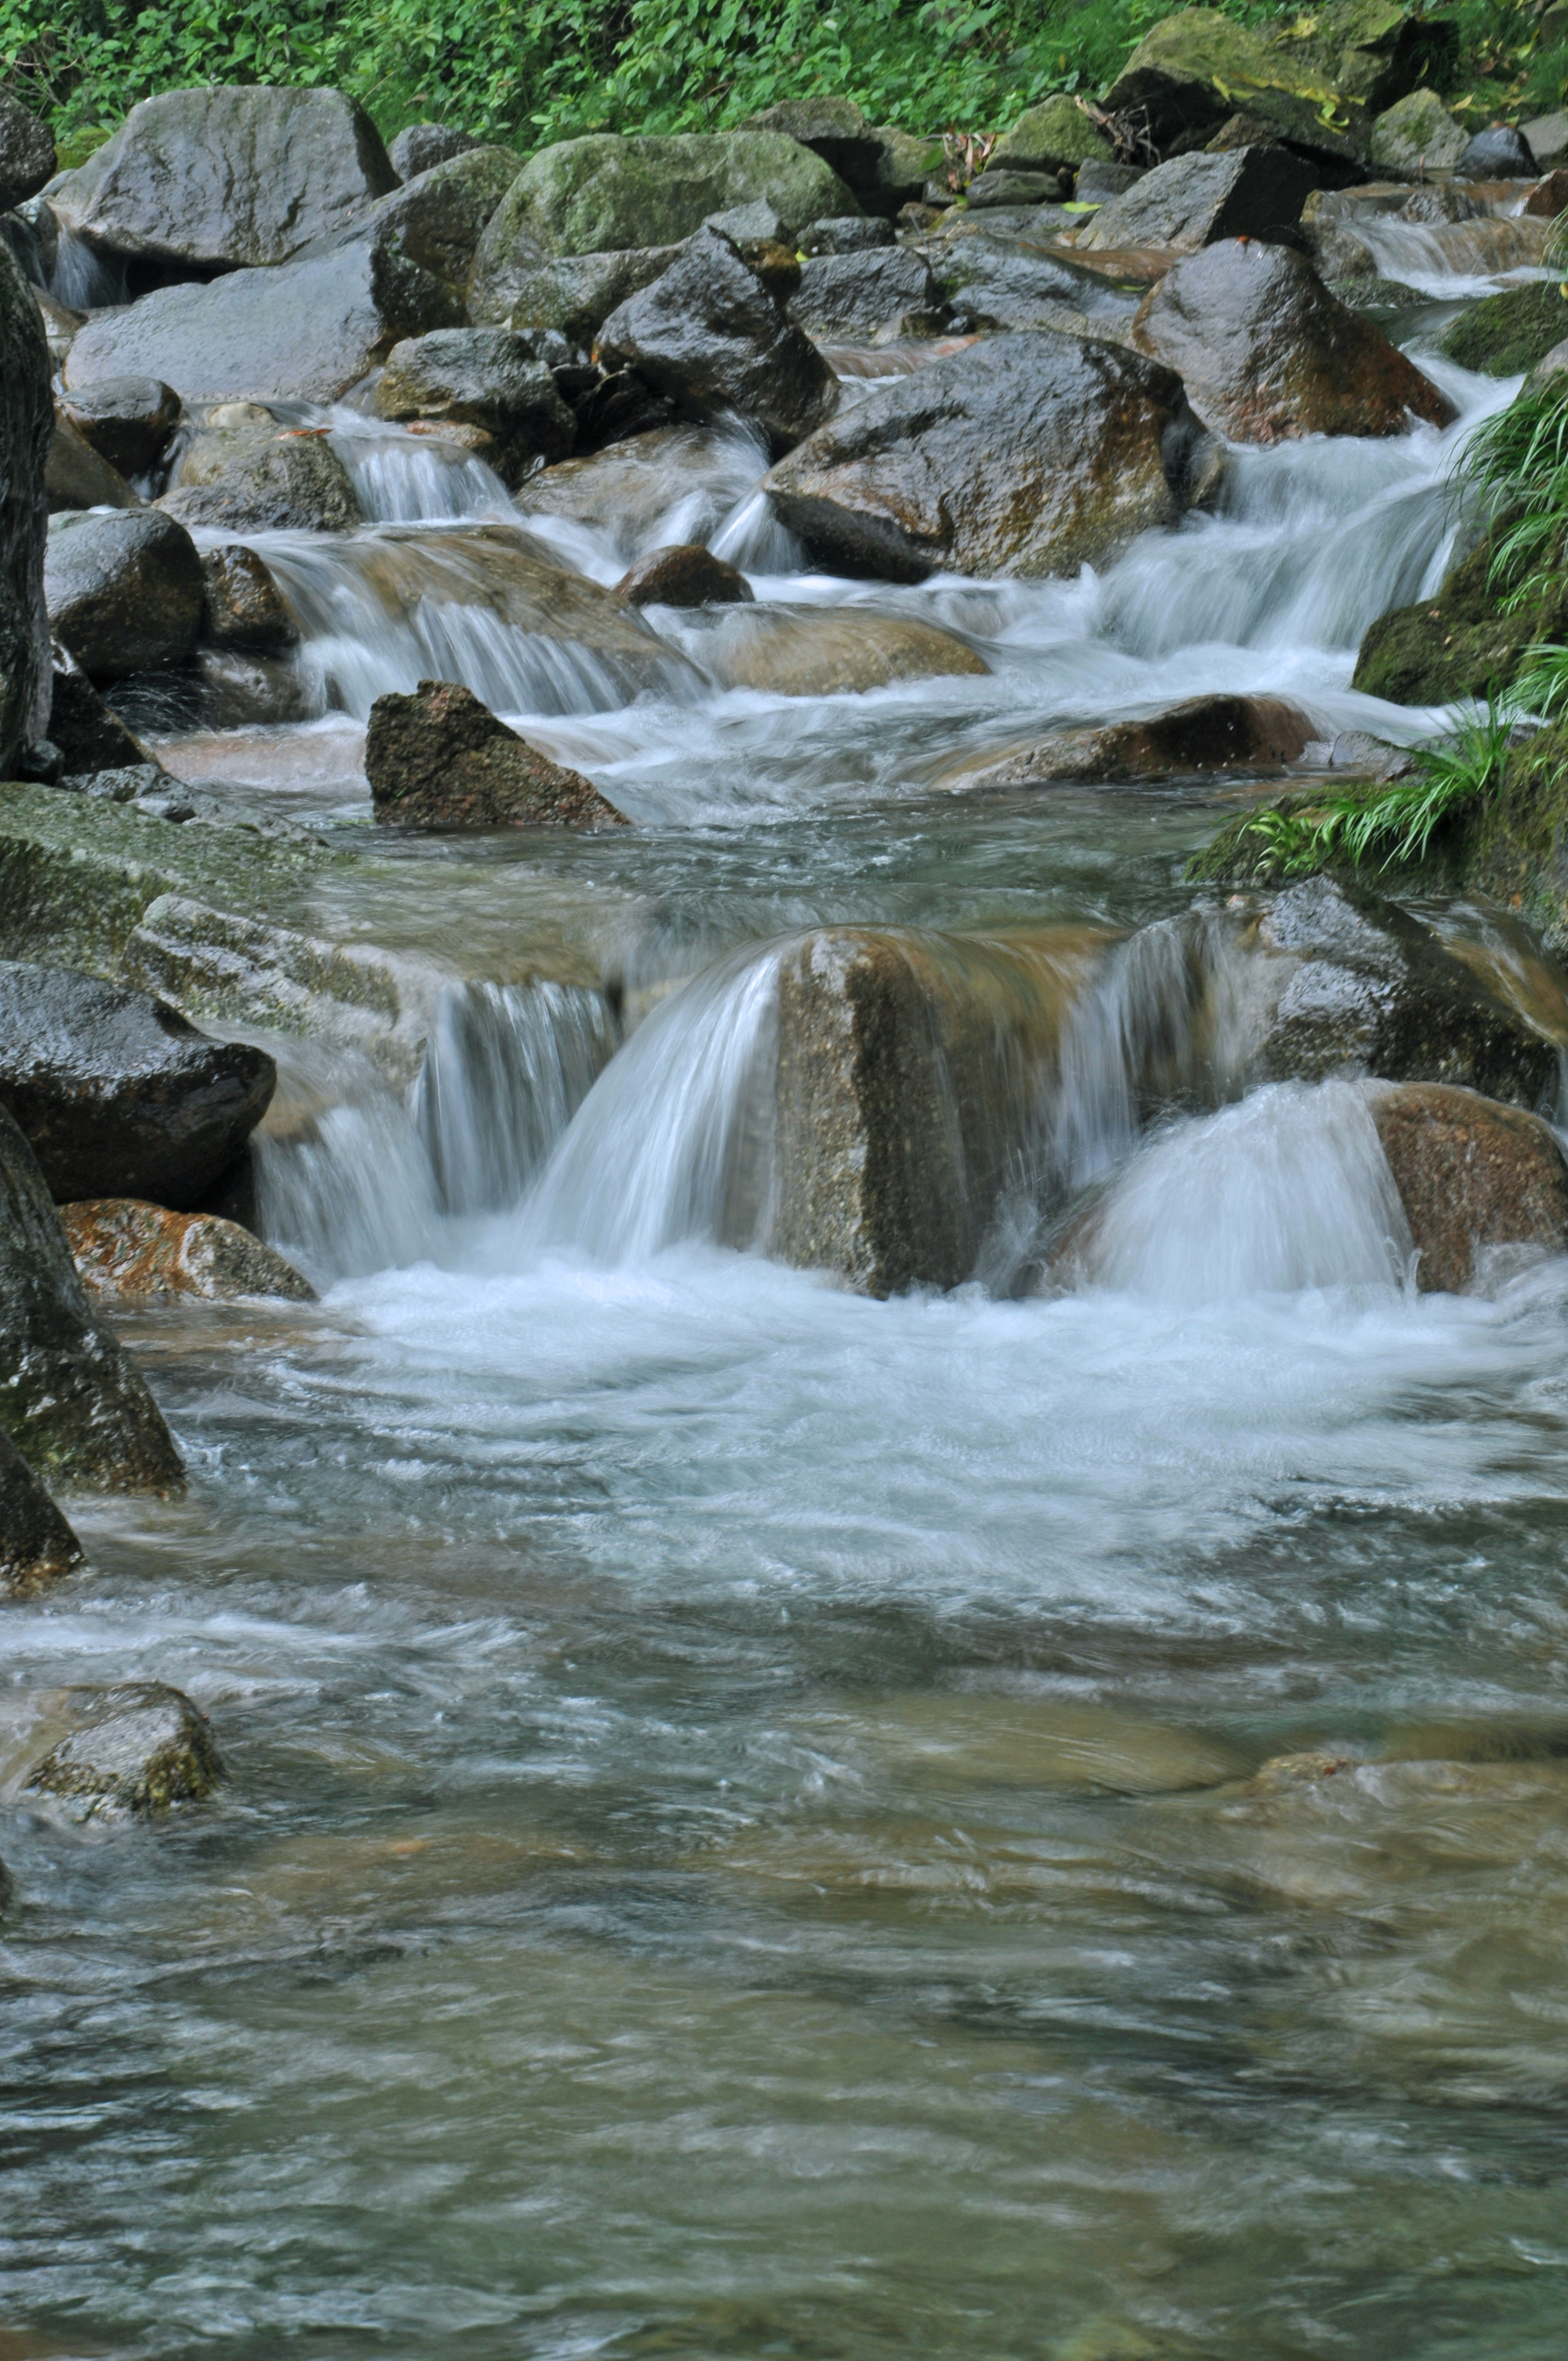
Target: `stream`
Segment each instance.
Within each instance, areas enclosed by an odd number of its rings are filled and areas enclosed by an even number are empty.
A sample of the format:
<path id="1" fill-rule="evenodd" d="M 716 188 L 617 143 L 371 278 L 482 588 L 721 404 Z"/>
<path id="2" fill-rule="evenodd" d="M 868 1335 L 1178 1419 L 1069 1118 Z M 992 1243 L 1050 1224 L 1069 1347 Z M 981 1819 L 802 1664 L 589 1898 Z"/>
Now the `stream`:
<path id="1" fill-rule="evenodd" d="M 1489 284 L 1477 226 L 1443 247 L 1398 331 L 1463 412 L 1450 431 L 1234 451 L 1219 504 L 1076 582 L 850 583 L 810 575 L 753 491 L 763 456 L 740 429 L 694 435 L 601 525 L 519 510 L 483 464 L 341 411 L 323 415 L 378 522 L 350 536 L 256 535 L 302 628 L 313 719 L 167 740 L 170 766 L 364 852 L 318 890 L 321 931 L 389 946 L 428 978 L 431 1046 L 412 1083 L 348 1045 L 271 1037 L 282 1080 L 261 1147 L 264 1226 L 323 1290 L 316 1306 L 179 1305 L 124 1323 L 192 1466 L 189 1499 L 72 1506 L 92 1570 L 6 1613 L 8 1685 L 167 1680 L 210 1712 L 232 1781 L 214 1807 L 128 1834 L 9 1816 L 3 1847 L 26 1905 L 5 1926 L 0 2355 L 533 2361 L 666 2356 L 945 2361 L 1556 2361 L 1568 2293 L 1567 1267 L 1538 1264 L 1465 1298 L 1415 1293 L 1361 1092 L 1346 1082 L 1224 1092 L 1139 1144 L 1129 1079 L 1139 1027 L 1171 1029 L 1160 959 L 1109 956 L 1132 928 L 1186 925 L 1185 862 L 1257 787 L 942 789 L 992 749 L 1219 688 L 1288 696 L 1320 729 L 1413 741 L 1442 721 L 1353 691 L 1355 644 L 1376 615 L 1435 590 L 1455 546 L 1449 471 L 1465 435 L 1517 390 L 1431 357 L 1434 326 Z M 1027 957 L 1059 1084 L 1039 1154 L 1063 1186 L 1106 1180 L 1108 1211 L 1079 1286 L 1031 1292 L 1027 1208 L 959 1289 L 871 1301 L 770 1257 L 767 1095 L 784 947 L 823 923 L 897 927 L 932 961 Z M 432 673 L 462 681 L 630 816 L 625 831 L 372 842 L 360 754 L 370 703 Z M 508 619 L 484 590 L 517 523 L 595 582 L 613 583 L 641 548 L 702 537 L 751 578 L 756 608 L 650 613 L 666 653 L 641 674 Z M 729 634 L 829 613 L 849 645 L 868 615 L 938 622 L 991 669 L 817 698 L 724 685 Z"/>

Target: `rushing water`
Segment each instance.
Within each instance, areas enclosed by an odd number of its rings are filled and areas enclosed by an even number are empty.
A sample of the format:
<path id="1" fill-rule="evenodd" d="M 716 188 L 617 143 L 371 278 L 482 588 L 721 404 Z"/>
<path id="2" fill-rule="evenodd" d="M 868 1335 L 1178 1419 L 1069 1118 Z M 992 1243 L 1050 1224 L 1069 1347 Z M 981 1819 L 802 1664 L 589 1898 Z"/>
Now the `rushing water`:
<path id="1" fill-rule="evenodd" d="M 1245 789 L 939 791 L 988 749 L 1221 686 L 1290 695 L 1321 727 L 1417 735 L 1437 718 L 1376 705 L 1348 686 L 1365 621 L 1439 582 L 1456 531 L 1444 476 L 1464 434 L 1512 390 L 1431 364 L 1466 413 L 1452 433 L 1234 454 L 1218 509 L 1073 584 L 849 585 L 806 575 L 757 500 L 747 437 L 702 436 L 603 525 L 516 514 L 477 462 L 330 418 L 378 524 L 347 539 L 262 538 L 304 628 L 314 721 L 170 747 L 171 763 L 364 843 L 358 726 L 375 696 L 444 666 L 602 784 L 640 825 L 599 837 L 383 848 L 320 895 L 320 929 L 383 943 L 424 981 L 428 1051 L 411 1084 L 360 1046 L 277 1038 L 284 1076 L 261 1149 L 264 1218 L 324 1289 L 318 1307 L 159 1310 L 126 1323 L 192 1464 L 187 1502 L 78 1504 L 91 1570 L 5 1614 L 10 1686 L 156 1676 L 209 1708 L 233 1776 L 220 1805 L 153 1830 L 68 1830 L 7 1803 L 0 1836 L 21 1900 L 7 1924 L 0 2354 L 187 2356 L 941 2356 L 959 2361 L 1556 2361 L 1568 2279 L 1568 1507 L 1563 1268 L 1514 1268 L 1464 1299 L 1416 1294 L 1403 1222 L 1358 1085 L 1249 1085 L 1266 972 L 1220 913 L 1191 917 L 1180 864 L 1244 801 Z M 769 1257 L 780 972 L 806 930 L 885 926 L 936 992 L 991 992 L 1017 1019 L 1018 1185 L 969 1286 L 874 1302 Z M 817 699 L 723 686 L 700 623 L 656 614 L 607 654 L 531 605 L 540 549 L 602 583 L 678 530 L 748 564 L 763 615 L 918 618 L 953 631 L 990 671 Z M 1490 921 L 1456 911 L 1443 924 L 1484 935 L 1561 1030 L 1553 981 Z M 1091 1185 L 1093 1210 L 1044 1277 L 1036 1224 Z"/>

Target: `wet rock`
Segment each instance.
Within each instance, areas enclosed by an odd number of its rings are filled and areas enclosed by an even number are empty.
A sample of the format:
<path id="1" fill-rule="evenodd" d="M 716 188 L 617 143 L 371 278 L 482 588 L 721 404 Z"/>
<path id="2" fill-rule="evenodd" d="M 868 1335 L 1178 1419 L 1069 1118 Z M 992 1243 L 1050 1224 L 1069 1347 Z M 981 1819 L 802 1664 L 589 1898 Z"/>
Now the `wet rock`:
<path id="1" fill-rule="evenodd" d="M 868 120 L 854 102 L 839 95 L 818 93 L 804 99 L 781 102 L 747 119 L 746 131 L 784 135 L 807 148 L 848 184 L 860 187 L 874 178 L 877 162 L 877 139 Z"/>
<path id="2" fill-rule="evenodd" d="M 1266 444 L 1313 434 L 1374 436 L 1408 433 L 1413 417 L 1444 427 L 1457 415 L 1451 401 L 1374 324 L 1330 294 L 1305 257 L 1288 247 L 1240 239 L 1209 247 L 1176 264 L 1142 303 L 1133 327 L 1137 345 L 1181 376 L 1192 409 L 1206 426 L 1234 441 Z"/>
<path id="3" fill-rule="evenodd" d="M 1472 1283 L 1488 1250 L 1509 1247 L 1550 1254 L 1568 1252 L 1568 1167 L 1550 1126 L 1534 1114 L 1480 1096 L 1473 1090 L 1428 1082 L 1398 1085 L 1375 1093 L 1371 1111 L 1418 1248 L 1417 1284 L 1423 1291 L 1461 1292 Z"/>
<path id="4" fill-rule="evenodd" d="M 91 773 L 145 763 L 147 756 L 141 743 L 105 703 L 74 659 L 56 642 L 50 676 L 50 701 L 46 737 L 60 749 L 64 772 L 69 774 Z"/>
<path id="5" fill-rule="evenodd" d="M 1361 176 L 1366 128 L 1365 109 L 1337 93 L 1325 107 L 1325 71 L 1321 60 L 1290 56 L 1283 44 L 1271 43 L 1215 8 L 1185 9 L 1156 25 L 1131 55 L 1103 104 L 1146 148 L 1176 159 L 1202 146 L 1238 111 L 1318 170 L 1343 181 Z"/>
<path id="6" fill-rule="evenodd" d="M 894 232 L 891 221 L 876 216 L 826 217 L 808 225 L 800 235 L 800 251 L 807 258 L 850 255 L 889 248 L 894 245 Z"/>
<path id="7" fill-rule="evenodd" d="M 1465 368 L 1498 377 L 1520 374 L 1536 368 L 1568 335 L 1568 305 L 1560 282 L 1552 279 L 1508 288 L 1466 306 L 1439 337 L 1439 349 Z"/>
<path id="8" fill-rule="evenodd" d="M 45 486 L 49 513 L 98 507 L 134 509 L 144 504 L 126 479 L 90 445 L 69 418 L 57 409 L 46 470 Z"/>
<path id="9" fill-rule="evenodd" d="M 607 449 L 564 462 L 529 479 L 517 495 L 521 511 L 562 517 L 606 531 L 627 554 L 645 545 L 677 503 L 686 517 L 686 500 L 714 487 L 711 525 L 716 526 L 737 496 L 732 485 L 735 454 L 728 437 L 718 430 L 668 424 L 618 441 Z"/>
<path id="10" fill-rule="evenodd" d="M 202 616 L 201 561 L 183 524 L 152 508 L 109 513 L 82 512 L 60 514 L 50 520 L 44 567 L 45 599 L 51 629 L 93 681 L 106 682 L 183 661 L 194 644 Z"/>
<path id="11" fill-rule="evenodd" d="M 347 531 L 364 520 L 352 480 L 325 432 L 280 428 L 268 417 L 264 423 L 210 427 L 194 434 L 181 451 L 158 507 L 181 525 L 241 532 L 280 530 Z"/>
<path id="12" fill-rule="evenodd" d="M 199 647 L 192 666 L 196 694 L 193 702 L 193 726 L 214 730 L 276 726 L 314 719 L 320 712 L 319 696 L 298 664 L 290 657 L 226 648 Z M 162 816 L 170 818 L 191 817 L 205 810 L 182 790 Z"/>
<path id="13" fill-rule="evenodd" d="M 7 248 L 0 247 L 0 481 L 5 495 L 0 505 L 0 778 L 8 774 L 21 747 L 41 736 L 49 649 L 41 585 L 46 472 L 53 426 L 48 353 L 32 296 Z"/>
<path id="14" fill-rule="evenodd" d="M 1102 203 L 1122 194 L 1145 177 L 1147 167 L 1091 159 L 1080 166 L 1075 177 L 1074 194 L 1078 202 Z"/>
<path id="15" fill-rule="evenodd" d="M 925 620 L 842 609 L 816 612 L 760 608 L 713 618 L 692 645 L 707 670 L 726 688 L 743 687 L 786 697 L 817 697 L 864 692 L 897 682 L 939 676 L 982 676 L 991 669 L 970 644 Z"/>
<path id="16" fill-rule="evenodd" d="M 83 1553 L 74 1532 L 4 1428 L 0 1426 L 0 1587 L 18 1591 L 68 1573 L 82 1561 Z M 0 1897 L 3 1901 L 3 1874 L 0 1871 Z"/>
<path id="17" fill-rule="evenodd" d="M 722 234 L 704 228 L 660 280 L 612 313 L 600 332 L 596 356 L 605 368 L 630 368 L 652 389 L 698 421 L 730 413 L 756 422 L 776 447 L 786 447 L 821 424 L 838 404 L 838 383 L 823 357 L 789 318 L 778 298 Z"/>
<path id="18" fill-rule="evenodd" d="M 1309 717 L 1284 700 L 1220 694 L 1190 699 L 1148 718 L 1057 734 L 942 775 L 934 784 L 954 791 L 1069 781 L 1093 784 L 1115 784 L 1230 769 L 1257 770 L 1296 762 L 1314 735 Z"/>
<path id="19" fill-rule="evenodd" d="M 1354 688 L 1395 703 L 1427 706 L 1466 696 L 1484 697 L 1514 679 L 1531 643 L 1561 641 L 1568 630 L 1568 587 L 1558 581 L 1547 601 L 1505 611 L 1502 592 L 1490 581 L 1494 543 L 1489 535 L 1449 574 L 1436 598 L 1388 611 L 1368 627 L 1360 647 L 1354 679 Z"/>
<path id="20" fill-rule="evenodd" d="M 406 126 L 390 144 L 388 156 L 399 178 L 405 182 L 437 165 L 480 145 L 472 136 L 450 126 L 431 123 L 421 123 Z"/>
<path id="21" fill-rule="evenodd" d="M 129 1195 L 183 1209 L 192 1206 L 239 1152 L 271 1099 L 277 1075 L 271 1058 L 247 1044 L 210 1040 L 163 1002 L 65 970 L 20 961 L 0 961 L 0 1097 L 27 1137 L 55 1201 Z"/>
<path id="22" fill-rule="evenodd" d="M 203 551 L 201 557 L 203 582 L 202 639 L 215 647 L 264 655 L 294 646 L 300 634 L 265 563 L 256 551 L 242 544 L 226 544 Z"/>
<path id="23" fill-rule="evenodd" d="M 115 136 L 50 189 L 50 202 L 60 222 L 97 249 L 191 272 L 284 263 L 313 238 L 347 226 L 397 184 L 397 176 L 368 115 L 344 94 L 330 89 L 247 87 L 193 88 L 165 93 L 137 104 Z"/>
<path id="24" fill-rule="evenodd" d="M 1457 178 L 1487 181 L 1534 177 L 1538 168 L 1531 148 L 1515 126 L 1497 124 L 1471 137 L 1453 166 Z"/>
<path id="25" fill-rule="evenodd" d="M 101 1690 L 70 1692 L 69 1702 L 79 1725 L 30 1771 L 23 1792 L 60 1801 L 79 1822 L 161 1817 L 177 1806 L 208 1799 L 226 1776 L 208 1719 L 183 1693 L 161 1684 L 134 1683 Z"/>
<path id="26" fill-rule="evenodd" d="M 897 217 L 907 203 L 919 199 L 928 180 L 945 170 L 945 148 L 942 139 L 913 135 L 892 126 L 872 126 L 877 152 L 872 179 L 855 187 L 855 195 L 869 213 L 891 219 Z"/>
<path id="27" fill-rule="evenodd" d="M 1453 170 L 1467 145 L 1467 135 L 1458 122 L 1445 111 L 1435 91 L 1429 88 L 1412 92 L 1378 117 L 1371 128 L 1370 159 L 1378 171 L 1409 178 Z"/>
<path id="28" fill-rule="evenodd" d="M 131 378 L 104 380 L 83 391 L 62 397 L 60 412 L 104 460 L 124 478 L 146 477 L 159 464 L 181 421 L 181 406 L 173 390 L 154 378 Z"/>
<path id="29" fill-rule="evenodd" d="M 807 223 L 830 214 L 853 214 L 859 208 L 848 187 L 807 148 L 778 131 L 626 137 L 598 135 L 555 144 L 537 153 L 523 166 L 488 225 L 475 255 L 471 295 L 477 320 L 510 316 L 510 307 L 496 310 L 497 290 L 510 273 L 554 258 L 674 245 L 692 236 L 712 214 L 761 199 L 769 204 L 792 235 Z"/>
<path id="30" fill-rule="evenodd" d="M 183 1467 L 171 1438 L 143 1381 L 113 1335 L 97 1322 L 89 1306 L 42 1175 L 26 1138 L 0 1102 L 0 1423 L 36 1474 L 50 1485 L 168 1493 L 183 1488 Z"/>
<path id="31" fill-rule="evenodd" d="M 699 544 L 679 544 L 654 550 L 637 561 L 616 586 L 616 595 L 635 606 L 660 604 L 679 608 L 751 601 L 754 595 L 743 574 Z"/>
<path id="32" fill-rule="evenodd" d="M 1074 171 L 1088 161 L 1110 162 L 1113 156 L 1113 144 L 1083 106 L 1066 93 L 1058 93 L 1030 108 L 997 140 L 987 163 L 990 170 L 1031 171 L 1057 174 L 1065 170 Z"/>
<path id="33" fill-rule="evenodd" d="M 1111 307 L 1098 304 L 1098 290 L 1086 288 L 1081 265 L 1076 269 L 1065 259 L 984 235 L 967 237 L 934 260 L 938 300 L 951 307 L 954 327 L 1022 330 L 1041 327 L 1065 329 L 1064 314 L 1091 302 L 1109 317 L 1113 308 L 1118 320 L 1130 323 L 1134 306 L 1119 302 Z"/>
<path id="34" fill-rule="evenodd" d="M 1179 379 L 1165 368 L 1109 345 L 1047 334 L 987 339 L 877 389 L 809 439 L 770 472 L 763 483 L 781 519 L 829 570 L 914 582 L 941 567 L 973 575 L 1050 576 L 1108 561 L 1144 529 L 1174 522 L 1188 502 L 1193 432 Z"/>
<path id="35" fill-rule="evenodd" d="M 1085 251 L 1157 247 L 1190 252 L 1223 239 L 1244 236 L 1267 238 L 1297 227 L 1307 194 L 1318 184 L 1313 169 L 1282 147 L 1252 147 L 1217 155 L 1188 154 L 1158 167 L 1100 210 L 1077 242 Z"/>
<path id="36" fill-rule="evenodd" d="M 970 209 L 1058 204 L 1063 187 L 1057 174 L 988 169 L 969 183 L 964 194 Z M 1071 215 L 1064 219 L 1062 226 L 1073 226 Z"/>
<path id="37" fill-rule="evenodd" d="M 625 824 L 623 818 L 584 776 L 553 763 L 491 714 L 465 686 L 424 680 L 414 696 L 385 695 L 372 706 L 366 742 L 366 769 L 378 821 L 427 828 L 569 827 L 594 829 Z"/>
<path id="38" fill-rule="evenodd" d="M 888 341 L 905 333 L 907 315 L 928 313 L 940 299 L 925 258 L 905 248 L 891 247 L 809 258 L 801 268 L 799 291 L 789 303 L 789 315 L 797 326 L 813 335 L 840 342 Z"/>
<path id="39" fill-rule="evenodd" d="M 298 1301 L 315 1301 L 315 1290 L 289 1262 L 236 1223 L 204 1213 L 181 1213 L 133 1198 L 103 1198 L 62 1204 L 60 1216 L 76 1267 L 85 1285 L 94 1291 L 131 1298 L 184 1295 L 224 1301 L 252 1297 L 277 1297 Z"/>
<path id="40" fill-rule="evenodd" d="M 389 279 L 400 272 L 419 271 L 442 285 L 459 316 L 433 325 L 463 324 L 465 297 L 479 240 L 519 170 L 520 159 L 512 150 L 492 146 L 474 146 L 411 179 L 404 187 L 379 201 L 359 226 L 331 242 L 335 245 L 366 244 Z M 330 250 L 325 242 L 317 240 L 305 251 L 310 257 Z"/>
<path id="41" fill-rule="evenodd" d="M 587 350 L 604 323 L 620 305 L 661 277 L 681 251 L 675 245 L 577 256 L 537 258 L 528 249 L 499 251 L 481 278 L 477 269 L 468 301 L 475 322 L 499 322 L 516 330 L 555 330 L 575 346 Z"/>
<path id="42" fill-rule="evenodd" d="M 1387 1081 L 1452 1083 L 1530 1110 L 1548 1103 L 1557 1085 L 1556 1048 L 1492 992 L 1429 930 L 1393 905 L 1319 878 L 1277 895 L 1264 914 L 1260 939 L 1266 948 L 1293 954 L 1297 961 L 1260 1046 L 1260 1070 L 1271 1078 L 1312 1081 L 1356 1071 Z"/>
<path id="43" fill-rule="evenodd" d="M 435 421 L 477 426 L 495 438 L 490 463 L 507 484 L 515 485 L 538 463 L 547 465 L 569 456 L 576 441 L 576 420 L 560 395 L 550 369 L 533 357 L 522 338 L 504 328 L 443 330 L 394 346 L 375 392 L 377 414 L 393 421 Z"/>
<path id="44" fill-rule="evenodd" d="M 6 213 L 38 193 L 54 174 L 56 168 L 55 142 L 48 125 L 21 105 L 8 92 L 0 91 L 0 213 Z"/>
<path id="45" fill-rule="evenodd" d="M 1568 162 L 1568 114 L 1558 112 L 1531 121 L 1520 126 L 1521 136 L 1530 148 L 1536 169 L 1550 173 Z"/>
<path id="46" fill-rule="evenodd" d="M 43 327 L 51 368 L 61 369 L 77 333 L 85 323 L 85 314 L 73 311 L 36 288 L 33 292 L 35 305 Z"/>

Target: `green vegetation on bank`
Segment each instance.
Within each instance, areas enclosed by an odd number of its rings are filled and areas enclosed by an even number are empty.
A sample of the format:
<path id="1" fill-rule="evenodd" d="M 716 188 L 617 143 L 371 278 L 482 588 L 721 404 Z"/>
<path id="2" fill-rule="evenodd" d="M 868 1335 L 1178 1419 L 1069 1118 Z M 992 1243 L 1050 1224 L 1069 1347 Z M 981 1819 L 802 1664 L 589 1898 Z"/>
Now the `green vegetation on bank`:
<path id="1" fill-rule="evenodd" d="M 433 116 L 528 149 L 588 131 L 721 129 L 779 100 L 831 93 L 857 101 L 871 118 L 920 130 L 1001 128 L 1053 90 L 1100 92 L 1150 27 L 1172 12 L 1166 0 L 164 0 L 138 10 L 134 0 L 0 0 L 0 75 L 22 102 L 52 117 L 69 156 L 84 152 L 140 98 L 201 82 L 338 85 L 364 101 L 388 137 L 407 122 Z M 1557 104 L 1563 91 L 1568 50 L 1541 45 L 1534 0 L 1463 0 L 1439 10 L 1460 27 L 1465 82 L 1446 102 L 1469 121 Z M 1219 0 L 1228 13 L 1251 25 L 1296 24 L 1304 12 L 1271 0 Z"/>

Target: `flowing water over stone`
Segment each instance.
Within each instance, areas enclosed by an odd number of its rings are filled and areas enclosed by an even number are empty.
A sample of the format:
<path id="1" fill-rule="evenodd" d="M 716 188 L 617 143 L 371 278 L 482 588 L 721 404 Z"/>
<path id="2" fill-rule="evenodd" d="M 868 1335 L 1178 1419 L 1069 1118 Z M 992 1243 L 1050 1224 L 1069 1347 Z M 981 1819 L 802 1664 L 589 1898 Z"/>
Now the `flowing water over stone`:
<path id="1" fill-rule="evenodd" d="M 1181 864 L 1255 790 L 1227 785 L 950 792 L 989 752 L 1216 688 L 1290 697 L 1318 727 L 1411 738 L 1436 721 L 1349 688 L 1365 625 L 1438 586 L 1457 529 L 1444 479 L 1462 437 L 1513 388 L 1429 363 L 1464 415 L 1450 433 L 1233 452 L 1218 506 L 1075 583 L 850 584 L 807 576 L 751 489 L 762 462 L 741 434 L 688 435 L 663 477 L 600 523 L 516 510 L 477 461 L 329 415 L 376 524 L 351 537 L 257 536 L 302 623 L 313 720 L 169 744 L 170 765 L 363 846 L 362 721 L 375 696 L 442 671 L 592 777 L 639 825 L 602 835 L 385 842 L 313 894 L 312 927 L 386 959 L 399 1019 L 270 1038 L 284 1072 L 260 1148 L 263 1223 L 324 1291 L 310 1307 L 186 1306 L 126 1323 L 193 1469 L 190 1498 L 79 1516 L 93 1570 L 7 1614 L 12 1682 L 169 1681 L 212 1714 L 232 1776 L 224 1801 L 160 1831 L 69 1832 L 10 1808 L 5 1848 L 27 1906 L 6 1924 L 5 2305 L 41 2331 L 17 2352 L 358 2356 L 1048 2356 L 1058 2361 L 1554 2356 L 1562 2343 L 1568 1889 L 1563 1267 L 1538 1263 L 1465 1298 L 1415 1293 L 1409 1235 L 1358 1083 L 1256 1082 L 1266 969 L 1223 909 L 1193 916 Z M 791 1263 L 788 1023 L 816 943 L 848 957 L 868 930 L 933 1010 L 981 1011 L 996 1050 L 985 1089 L 932 1016 L 932 1197 L 992 1173 L 959 1287 L 873 1300 Z M 695 619 L 595 604 L 638 550 L 696 533 L 751 574 L 758 619 L 820 617 L 848 648 L 867 616 L 938 624 L 988 668 L 813 697 L 716 682 Z M 1568 1035 L 1562 996 L 1530 968 L 1541 1023 Z M 562 560 L 580 570 L 565 605 L 539 586 Z"/>

